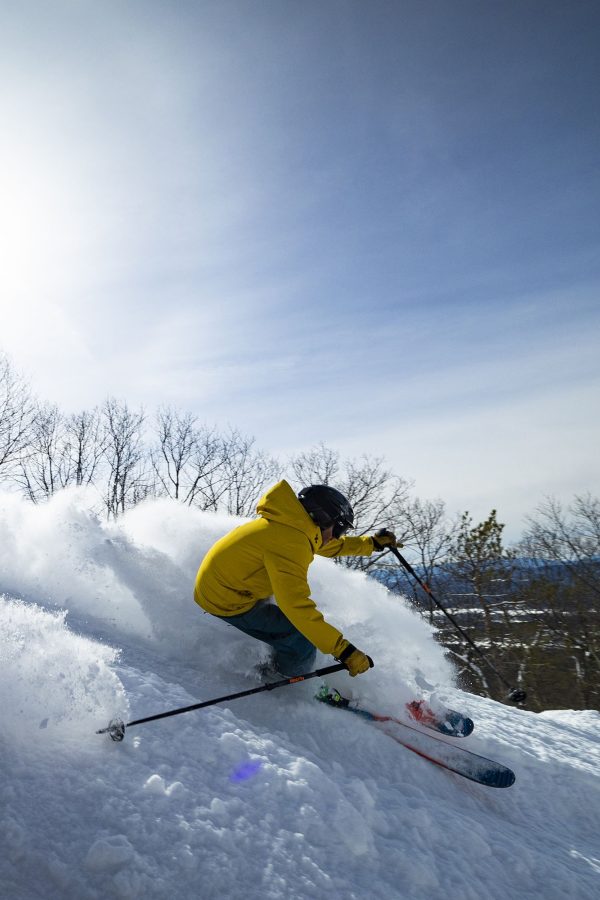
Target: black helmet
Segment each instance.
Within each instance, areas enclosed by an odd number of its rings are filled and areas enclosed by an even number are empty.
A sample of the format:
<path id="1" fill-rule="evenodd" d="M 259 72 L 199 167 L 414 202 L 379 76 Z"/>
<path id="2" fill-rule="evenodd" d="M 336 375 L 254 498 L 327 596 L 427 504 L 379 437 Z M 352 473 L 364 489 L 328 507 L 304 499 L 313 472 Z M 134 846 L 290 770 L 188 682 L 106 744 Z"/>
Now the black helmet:
<path id="1" fill-rule="evenodd" d="M 353 510 L 348 500 L 341 492 L 327 485 L 312 485 L 301 490 L 298 496 L 299 501 L 316 524 L 323 529 L 333 526 L 333 537 L 338 538 L 354 526 L 354 515 Z"/>

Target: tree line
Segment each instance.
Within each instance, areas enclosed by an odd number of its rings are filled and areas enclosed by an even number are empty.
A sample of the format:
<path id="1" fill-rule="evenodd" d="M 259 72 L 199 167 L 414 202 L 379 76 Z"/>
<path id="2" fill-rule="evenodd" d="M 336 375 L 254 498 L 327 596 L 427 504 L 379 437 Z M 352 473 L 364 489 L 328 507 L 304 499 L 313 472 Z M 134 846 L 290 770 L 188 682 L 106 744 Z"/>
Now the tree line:
<path id="1" fill-rule="evenodd" d="M 0 355 L 0 482 L 39 504 L 67 486 L 87 486 L 96 493 L 99 511 L 113 520 L 147 497 L 167 497 L 190 506 L 240 516 L 253 516 L 258 498 L 270 484 L 285 476 L 296 489 L 311 483 L 333 484 L 347 495 L 355 511 L 357 534 L 371 533 L 379 527 L 393 527 L 417 571 L 495 665 L 512 683 L 524 686 L 529 692 L 528 708 L 539 709 L 561 706 L 592 708 L 598 705 L 600 665 L 599 595 L 600 591 L 600 500 L 589 495 L 575 498 L 567 509 L 548 497 L 529 518 L 523 537 L 516 546 L 505 548 L 495 509 L 482 523 L 474 523 L 468 511 L 459 516 L 449 516 L 444 501 L 415 498 L 412 483 L 391 471 L 383 458 L 366 455 L 348 460 L 322 443 L 282 462 L 257 446 L 255 438 L 234 427 L 221 431 L 174 407 L 161 407 L 152 417 L 111 396 L 96 408 L 66 415 L 55 405 L 38 401 L 7 358 Z M 348 557 L 339 563 L 369 573 L 411 600 L 436 626 L 438 638 L 456 662 L 464 687 L 499 700 L 507 693 L 495 674 L 462 640 L 430 598 L 389 555 L 366 558 Z"/>
<path id="2" fill-rule="evenodd" d="M 493 669 L 464 640 L 427 594 L 414 585 L 402 568 L 390 567 L 384 580 L 401 593 L 410 594 L 436 627 L 438 637 L 456 663 L 463 687 L 500 701 L 507 699 L 506 683 L 528 691 L 527 708 L 536 711 L 553 708 L 575 708 L 598 709 L 600 701 L 600 499 L 588 494 L 575 497 L 567 507 L 549 496 L 526 520 L 526 529 L 518 544 L 505 548 L 502 538 L 504 526 L 493 509 L 485 521 L 476 524 L 466 512 L 446 531 L 447 545 L 440 553 L 441 541 L 435 542 L 436 557 L 421 548 L 421 568 L 434 595 L 492 664 Z"/>
<path id="3" fill-rule="evenodd" d="M 258 499 L 265 488 L 284 476 L 299 487 L 315 482 L 340 484 L 353 501 L 358 520 L 365 531 L 393 519 L 406 497 L 409 484 L 386 468 L 383 459 L 364 456 L 359 460 L 341 460 L 339 453 L 322 446 L 282 462 L 257 446 L 255 438 L 232 426 L 223 432 L 201 421 L 191 413 L 164 406 L 151 416 L 111 396 L 99 406 L 74 414 L 64 414 L 56 405 L 37 401 L 6 358 L 0 357 L 0 482 L 17 489 L 35 504 L 48 499 L 57 491 L 72 485 L 93 487 L 106 517 L 115 519 L 147 497 L 168 497 L 203 510 L 224 512 L 234 516 L 253 516 Z"/>

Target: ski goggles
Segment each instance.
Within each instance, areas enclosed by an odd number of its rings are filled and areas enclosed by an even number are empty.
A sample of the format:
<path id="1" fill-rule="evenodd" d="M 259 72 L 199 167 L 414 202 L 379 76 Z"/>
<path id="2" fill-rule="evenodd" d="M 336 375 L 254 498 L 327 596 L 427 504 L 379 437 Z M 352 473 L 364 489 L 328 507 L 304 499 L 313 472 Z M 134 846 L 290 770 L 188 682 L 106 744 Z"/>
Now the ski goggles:
<path id="1" fill-rule="evenodd" d="M 333 521 L 332 525 L 333 531 L 333 536 L 336 540 L 340 538 L 350 530 L 353 526 L 353 522 L 343 517 L 339 517 Z"/>

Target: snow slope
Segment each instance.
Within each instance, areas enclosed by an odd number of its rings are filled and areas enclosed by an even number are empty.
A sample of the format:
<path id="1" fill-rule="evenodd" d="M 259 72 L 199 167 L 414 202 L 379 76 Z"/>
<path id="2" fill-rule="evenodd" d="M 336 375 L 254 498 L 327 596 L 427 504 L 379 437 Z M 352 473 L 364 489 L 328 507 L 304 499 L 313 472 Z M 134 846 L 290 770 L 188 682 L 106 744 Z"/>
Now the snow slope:
<path id="1" fill-rule="evenodd" d="M 0 498 L 0 670 L 2 801 L 0 808 L 0 896 L 9 900 L 92 900 L 96 898 L 288 900 L 331 898 L 444 898 L 583 898 L 600 897 L 599 713 L 594 711 L 527 713 L 460 692 L 427 624 L 374 581 L 320 559 L 311 568 L 311 585 L 327 617 L 375 658 L 376 668 L 358 679 L 335 675 L 338 686 L 393 714 L 426 680 L 439 697 L 471 713 L 477 728 L 464 745 L 510 765 L 518 782 L 508 790 L 487 789 L 435 768 L 359 719 L 313 702 L 315 680 L 128 730 L 121 745 L 94 733 L 115 715 L 129 720 L 256 685 L 253 666 L 266 655 L 264 647 L 201 612 L 190 597 L 196 568 L 207 547 L 234 524 L 231 520 L 157 500 L 136 508 L 117 525 L 107 525 L 92 514 L 92 499 L 82 491 L 66 491 L 38 508 L 7 494 Z"/>

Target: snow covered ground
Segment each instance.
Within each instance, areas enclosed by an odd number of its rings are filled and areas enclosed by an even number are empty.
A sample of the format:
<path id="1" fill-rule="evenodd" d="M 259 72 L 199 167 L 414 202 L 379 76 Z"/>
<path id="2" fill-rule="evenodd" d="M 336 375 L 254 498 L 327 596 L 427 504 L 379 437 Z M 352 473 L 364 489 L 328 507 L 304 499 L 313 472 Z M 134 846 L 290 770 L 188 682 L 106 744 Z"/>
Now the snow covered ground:
<path id="1" fill-rule="evenodd" d="M 0 497 L 0 671 L 2 799 L 0 806 L 0 896 L 9 900 L 93 900 L 97 898 L 287 900 L 444 899 L 596 898 L 600 896 L 599 712 L 589 711 L 529 714 L 460 692 L 427 624 L 378 584 L 319 559 L 311 569 L 311 584 L 328 618 L 375 658 L 376 668 L 358 679 L 335 675 L 340 689 L 354 691 L 381 711 L 393 713 L 427 680 L 438 697 L 470 712 L 477 724 L 464 746 L 505 763 L 516 771 L 517 783 L 507 790 L 488 789 L 437 769 L 359 719 L 314 702 L 315 680 L 127 730 L 123 744 L 94 733 L 116 715 L 129 720 L 257 685 L 252 667 L 266 655 L 263 646 L 202 613 L 191 598 L 195 571 L 205 549 L 234 522 L 161 500 L 136 508 L 115 526 L 96 519 L 85 491 L 67 491 L 38 508 L 7 494 Z"/>

